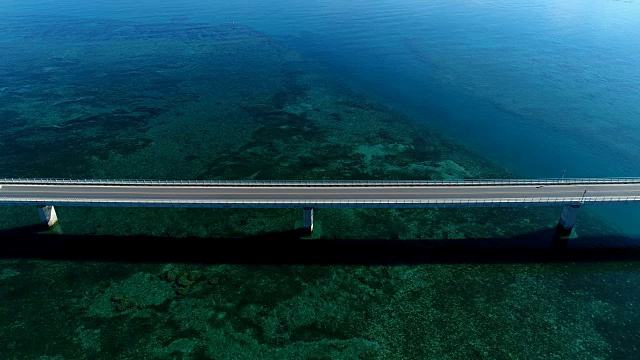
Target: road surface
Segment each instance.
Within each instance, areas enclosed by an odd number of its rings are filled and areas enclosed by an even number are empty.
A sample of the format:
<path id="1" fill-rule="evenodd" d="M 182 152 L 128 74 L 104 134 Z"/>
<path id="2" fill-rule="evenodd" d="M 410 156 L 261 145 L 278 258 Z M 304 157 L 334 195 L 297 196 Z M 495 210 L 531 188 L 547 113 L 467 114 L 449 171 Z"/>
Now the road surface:
<path id="1" fill-rule="evenodd" d="M 164 206 L 191 207 L 349 207 L 418 207 L 441 206 L 496 206 L 562 204 L 581 202 L 601 202 L 640 201 L 640 183 L 622 184 L 576 184 L 530 185 L 404 186 L 391 185 L 385 186 L 294 186 L 290 185 L 272 186 L 172 186 L 144 185 L 128 186 L 122 185 L 16 184 L 0 184 L 0 204 L 76 205 L 83 206 Z"/>

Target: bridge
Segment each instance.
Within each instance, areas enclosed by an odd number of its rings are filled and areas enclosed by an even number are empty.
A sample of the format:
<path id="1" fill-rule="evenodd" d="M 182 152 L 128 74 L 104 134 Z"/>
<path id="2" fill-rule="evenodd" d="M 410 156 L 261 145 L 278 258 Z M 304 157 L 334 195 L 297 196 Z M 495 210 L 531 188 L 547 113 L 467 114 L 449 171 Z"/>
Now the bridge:
<path id="1" fill-rule="evenodd" d="M 236 208 L 303 208 L 303 225 L 309 232 L 313 231 L 313 208 L 417 208 L 440 207 L 497 207 L 520 206 L 564 206 L 557 228 L 558 236 L 568 236 L 574 227 L 580 206 L 587 203 L 640 202 L 640 178 L 508 180 L 398 181 L 197 181 L 41 179 L 13 179 L 0 179 L 0 205 L 33 205 L 38 207 L 41 221 L 51 227 L 58 221 L 54 206 L 159 207 Z"/>

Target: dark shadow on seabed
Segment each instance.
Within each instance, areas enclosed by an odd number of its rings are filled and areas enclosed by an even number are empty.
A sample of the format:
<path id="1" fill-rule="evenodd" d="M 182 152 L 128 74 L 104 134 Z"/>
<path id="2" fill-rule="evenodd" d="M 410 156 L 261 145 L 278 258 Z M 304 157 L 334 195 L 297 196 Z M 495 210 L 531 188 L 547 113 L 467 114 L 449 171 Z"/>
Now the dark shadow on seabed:
<path id="1" fill-rule="evenodd" d="M 594 238 L 584 237 L 567 240 L 553 239 L 554 229 L 545 229 L 532 233 L 506 238 L 481 238 L 426 240 L 330 239 L 304 239 L 305 232 L 301 229 L 271 233 L 242 238 L 182 238 L 143 236 L 69 235 L 43 234 L 41 225 L 0 231 L 0 258 L 23 258 L 57 260 L 158 263 L 171 262 L 221 264 L 353 264 L 392 265 L 434 263 L 541 263 L 568 262 L 604 262 L 640 260 L 640 239 L 612 236 Z"/>

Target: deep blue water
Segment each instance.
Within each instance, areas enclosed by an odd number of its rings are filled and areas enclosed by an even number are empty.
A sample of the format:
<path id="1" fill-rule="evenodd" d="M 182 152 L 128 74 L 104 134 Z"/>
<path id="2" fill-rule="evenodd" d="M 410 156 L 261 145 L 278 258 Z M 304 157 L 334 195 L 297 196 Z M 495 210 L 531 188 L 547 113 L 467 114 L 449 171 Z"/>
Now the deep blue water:
<path id="1" fill-rule="evenodd" d="M 237 23 L 269 34 L 288 46 L 330 66 L 336 75 L 350 80 L 361 90 L 492 160 L 521 177 L 559 177 L 565 169 L 569 177 L 640 176 L 640 71 L 637 66 L 640 53 L 640 3 L 618 1 L 479 1 L 475 2 L 435 1 L 356 1 L 346 4 L 341 1 L 226 1 L 221 4 L 208 1 L 90 1 L 4 1 L 0 8 L 2 16 L 18 16 L 24 19 L 61 15 L 81 18 L 114 19 L 146 23 L 176 22 Z M 612 225 L 631 233 L 640 233 L 638 206 L 606 206 L 591 210 L 611 221 Z"/>

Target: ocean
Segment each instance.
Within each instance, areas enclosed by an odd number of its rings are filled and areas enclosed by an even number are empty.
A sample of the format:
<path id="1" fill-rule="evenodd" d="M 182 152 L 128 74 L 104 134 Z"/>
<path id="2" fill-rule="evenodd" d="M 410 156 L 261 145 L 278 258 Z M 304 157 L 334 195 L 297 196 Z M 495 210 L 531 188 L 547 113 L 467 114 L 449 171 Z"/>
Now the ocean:
<path id="1" fill-rule="evenodd" d="M 640 69 L 640 5 L 632 1 L 394 1 L 224 1 L 96 1 L 4 0 L 0 8 L 0 177 L 155 179 L 278 179 L 297 180 L 627 177 L 640 175 Z M 316 209 L 314 236 L 301 239 L 294 230 L 303 219 L 297 210 L 56 208 L 61 222 L 49 231 L 38 226 L 38 211 L 29 207 L 0 207 L 0 353 L 4 359 L 278 359 L 637 358 L 640 317 L 636 309 L 640 207 L 636 205 L 584 205 L 573 237 L 559 249 L 551 239 L 561 208 L 383 210 Z"/>

